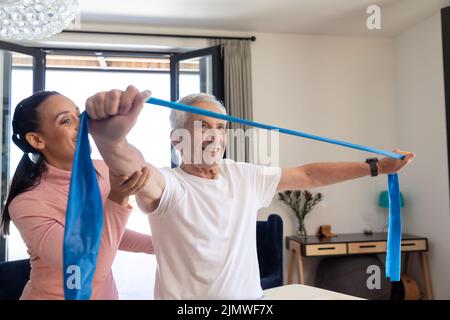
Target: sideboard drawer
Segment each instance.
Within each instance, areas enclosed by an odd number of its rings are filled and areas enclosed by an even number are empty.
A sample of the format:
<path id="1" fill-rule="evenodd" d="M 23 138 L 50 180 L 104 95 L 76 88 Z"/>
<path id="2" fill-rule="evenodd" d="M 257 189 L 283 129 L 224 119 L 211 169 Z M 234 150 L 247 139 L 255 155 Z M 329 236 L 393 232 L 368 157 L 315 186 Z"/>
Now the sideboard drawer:
<path id="1" fill-rule="evenodd" d="M 310 245 L 306 245 L 306 256 L 311 256 L 330 255 L 342 255 L 347 253 L 347 247 L 345 243 L 339 243 L 337 244 L 326 244 Z"/>
<path id="2" fill-rule="evenodd" d="M 408 251 L 427 251 L 427 242 L 425 239 L 421 239 L 419 240 L 402 240 L 401 245 L 401 249 L 403 252 Z"/>
<path id="3" fill-rule="evenodd" d="M 384 241 L 380 241 L 378 242 L 365 242 L 349 243 L 348 246 L 348 253 L 351 254 L 375 253 L 381 253 L 386 252 L 386 242 Z"/>

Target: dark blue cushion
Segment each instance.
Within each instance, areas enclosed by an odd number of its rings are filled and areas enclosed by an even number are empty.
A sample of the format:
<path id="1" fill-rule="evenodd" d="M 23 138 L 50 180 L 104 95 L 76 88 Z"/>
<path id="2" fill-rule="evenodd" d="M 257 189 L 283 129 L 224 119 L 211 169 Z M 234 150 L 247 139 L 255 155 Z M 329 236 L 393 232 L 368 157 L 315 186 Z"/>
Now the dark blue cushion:
<path id="1" fill-rule="evenodd" d="M 31 268 L 29 259 L 24 259 L 26 260 L 21 260 L 5 262 L 0 262 L 0 300 L 18 300 L 20 297 L 25 286 L 28 281 L 30 276 L 30 272 Z"/>
<path id="2" fill-rule="evenodd" d="M 257 221 L 257 250 L 261 281 L 261 285 L 263 290 L 283 285 L 283 260 L 282 256 L 283 244 L 282 246 L 283 238 L 283 223 L 281 217 L 275 214 L 271 214 L 266 221 Z"/>

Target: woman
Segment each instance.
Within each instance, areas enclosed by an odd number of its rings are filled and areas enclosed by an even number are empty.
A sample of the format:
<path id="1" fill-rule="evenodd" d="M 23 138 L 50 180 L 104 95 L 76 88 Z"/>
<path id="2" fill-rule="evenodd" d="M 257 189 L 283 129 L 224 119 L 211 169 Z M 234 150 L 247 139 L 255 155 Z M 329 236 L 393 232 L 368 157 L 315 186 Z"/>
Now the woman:
<path id="1" fill-rule="evenodd" d="M 80 111 L 71 100 L 56 92 L 43 91 L 33 95 L 19 103 L 15 111 L 12 124 L 13 132 L 13 141 L 24 153 L 15 172 L 2 216 L 2 232 L 8 235 L 10 220 L 15 224 L 28 248 L 31 264 L 30 280 L 23 291 L 21 299 L 63 299 L 63 263 L 62 254 L 66 208 L 68 199 L 72 161 L 75 153 Z M 128 204 L 128 196 L 137 193 L 148 179 L 148 168 L 143 168 L 142 172 L 136 172 L 130 177 L 109 177 L 109 171 L 103 161 L 93 160 L 97 173 L 104 210 L 104 222 L 96 270 L 92 286 L 92 299 L 119 299 L 111 268 L 117 250 L 153 253 L 152 237 L 124 229 L 132 209 Z"/>

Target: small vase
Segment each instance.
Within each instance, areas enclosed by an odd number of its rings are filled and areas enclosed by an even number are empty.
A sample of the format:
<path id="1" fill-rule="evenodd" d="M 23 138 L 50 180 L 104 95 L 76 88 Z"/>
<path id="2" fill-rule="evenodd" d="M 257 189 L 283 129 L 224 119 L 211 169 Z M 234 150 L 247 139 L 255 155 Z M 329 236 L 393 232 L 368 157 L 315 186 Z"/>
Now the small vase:
<path id="1" fill-rule="evenodd" d="M 306 239 L 307 235 L 304 223 L 303 221 L 299 221 L 299 226 L 297 232 L 297 236 L 302 239 Z"/>

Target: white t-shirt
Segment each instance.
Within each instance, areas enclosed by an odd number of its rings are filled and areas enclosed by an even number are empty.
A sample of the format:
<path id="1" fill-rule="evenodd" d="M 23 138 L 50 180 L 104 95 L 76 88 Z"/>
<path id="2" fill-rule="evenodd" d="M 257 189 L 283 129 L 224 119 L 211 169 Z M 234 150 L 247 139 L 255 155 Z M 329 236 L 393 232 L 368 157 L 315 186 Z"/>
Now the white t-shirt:
<path id="1" fill-rule="evenodd" d="M 155 299 L 259 299 L 263 294 L 261 287 L 256 245 L 256 225 L 258 209 L 269 206 L 276 191 L 281 175 L 281 169 L 277 167 L 269 167 L 237 162 L 227 159 L 219 168 L 219 178 L 214 180 L 199 177 L 186 173 L 180 168 L 171 169 L 167 168 L 160 169 L 166 180 L 166 186 L 157 209 L 149 215 L 156 258 L 158 265 L 156 273 Z"/>

